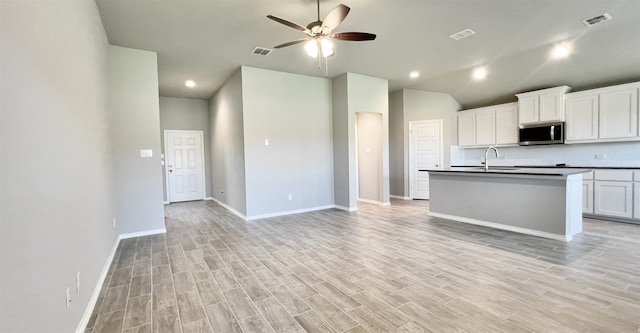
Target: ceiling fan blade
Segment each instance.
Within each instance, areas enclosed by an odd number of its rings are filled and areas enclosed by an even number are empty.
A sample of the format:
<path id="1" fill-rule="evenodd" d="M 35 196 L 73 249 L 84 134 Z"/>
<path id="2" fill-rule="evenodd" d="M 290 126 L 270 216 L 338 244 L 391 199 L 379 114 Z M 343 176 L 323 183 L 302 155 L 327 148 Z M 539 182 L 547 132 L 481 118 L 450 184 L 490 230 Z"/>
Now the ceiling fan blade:
<path id="1" fill-rule="evenodd" d="M 338 26 L 346 17 L 350 10 L 350 8 L 343 4 L 340 4 L 333 9 L 327 16 L 323 22 L 322 28 L 326 27 L 330 30 L 332 30 Z"/>
<path id="2" fill-rule="evenodd" d="M 376 36 L 375 34 L 359 32 L 343 32 L 339 33 L 335 33 L 330 35 L 331 38 L 346 41 L 364 41 L 375 40 Z"/>
<path id="3" fill-rule="evenodd" d="M 267 17 L 273 20 L 282 24 L 304 32 L 308 32 L 308 29 L 295 23 L 276 17 L 272 15 L 267 15 Z"/>
<path id="4" fill-rule="evenodd" d="M 285 43 L 275 46 L 276 49 L 285 47 L 301 43 L 306 41 L 310 39 L 308 38 L 304 38 L 306 39 L 301 39 Z"/>

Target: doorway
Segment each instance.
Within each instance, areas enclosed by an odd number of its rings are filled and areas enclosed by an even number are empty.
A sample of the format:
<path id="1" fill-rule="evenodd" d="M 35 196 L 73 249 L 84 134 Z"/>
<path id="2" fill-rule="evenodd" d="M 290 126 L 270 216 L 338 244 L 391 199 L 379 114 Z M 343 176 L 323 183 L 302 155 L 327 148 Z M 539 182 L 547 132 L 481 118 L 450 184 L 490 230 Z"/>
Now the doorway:
<path id="1" fill-rule="evenodd" d="M 357 170 L 357 182 L 358 200 L 360 201 L 378 204 L 382 204 L 382 138 L 383 134 L 382 121 L 382 114 L 376 113 L 358 112 L 356 115 L 356 144 L 357 156 L 356 160 Z"/>
<path id="2" fill-rule="evenodd" d="M 443 151 L 442 144 L 442 129 L 443 123 L 442 119 L 433 120 L 413 121 L 409 122 L 409 179 L 410 197 L 413 199 L 429 199 L 429 176 L 427 171 L 419 171 L 429 169 L 442 169 L 442 155 Z"/>
<path id="3" fill-rule="evenodd" d="M 165 166 L 167 190 L 167 198 L 169 202 L 175 202 L 199 200 L 204 199 L 205 193 L 203 131 L 171 130 L 164 130 L 165 142 Z"/>

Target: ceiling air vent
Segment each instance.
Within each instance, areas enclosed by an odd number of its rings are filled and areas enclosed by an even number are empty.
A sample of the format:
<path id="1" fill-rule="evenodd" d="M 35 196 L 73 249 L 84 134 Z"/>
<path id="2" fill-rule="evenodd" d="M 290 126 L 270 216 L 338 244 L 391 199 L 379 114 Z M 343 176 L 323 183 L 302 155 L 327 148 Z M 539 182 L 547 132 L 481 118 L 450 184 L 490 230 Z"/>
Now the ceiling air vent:
<path id="1" fill-rule="evenodd" d="M 607 21 L 611 20 L 612 18 L 609 14 L 605 13 L 604 14 L 596 16 L 592 18 L 582 21 L 586 26 L 591 27 L 597 24 Z"/>
<path id="2" fill-rule="evenodd" d="M 255 55 L 268 56 L 273 50 L 261 47 L 256 47 L 251 53 Z"/>
<path id="3" fill-rule="evenodd" d="M 451 35 L 448 37 L 450 38 L 457 41 L 472 35 L 476 33 L 476 32 L 468 28 L 464 29 Z"/>

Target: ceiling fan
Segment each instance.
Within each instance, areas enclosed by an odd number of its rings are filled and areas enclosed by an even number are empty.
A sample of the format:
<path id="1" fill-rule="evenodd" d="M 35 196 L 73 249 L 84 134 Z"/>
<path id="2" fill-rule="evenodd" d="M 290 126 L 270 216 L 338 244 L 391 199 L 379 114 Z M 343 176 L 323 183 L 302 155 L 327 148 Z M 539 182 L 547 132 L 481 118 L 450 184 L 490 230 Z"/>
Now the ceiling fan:
<path id="1" fill-rule="evenodd" d="M 310 56 L 317 57 L 321 56 L 325 58 L 334 55 L 333 45 L 330 40 L 357 41 L 364 41 L 373 40 L 377 37 L 375 34 L 360 32 L 343 32 L 333 33 L 333 31 L 346 17 L 350 10 L 348 6 L 341 4 L 332 9 L 323 21 L 320 20 L 320 7 L 319 0 L 317 0 L 317 20 L 310 23 L 305 27 L 299 25 L 272 15 L 266 16 L 275 21 L 303 32 L 307 34 L 308 37 L 285 43 L 275 46 L 276 49 L 306 42 L 305 49 Z"/>

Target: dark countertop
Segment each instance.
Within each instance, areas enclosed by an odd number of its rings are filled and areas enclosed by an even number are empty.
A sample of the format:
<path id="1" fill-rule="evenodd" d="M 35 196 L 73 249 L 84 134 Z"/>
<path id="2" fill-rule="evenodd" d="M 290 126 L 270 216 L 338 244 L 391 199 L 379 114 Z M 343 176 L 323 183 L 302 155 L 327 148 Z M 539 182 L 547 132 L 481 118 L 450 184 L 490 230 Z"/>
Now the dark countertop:
<path id="1" fill-rule="evenodd" d="M 433 173 L 456 173 L 479 174 L 525 176 L 527 175 L 534 176 L 553 176 L 566 177 L 572 175 L 584 173 L 591 171 L 589 168 L 584 168 L 580 169 L 576 168 L 542 168 L 534 167 L 536 168 L 520 167 L 505 167 L 501 166 L 489 167 L 489 171 L 485 171 L 483 166 L 461 167 L 454 167 L 449 168 L 428 170 L 418 170 L 421 171 L 425 171 Z"/>
<path id="2" fill-rule="evenodd" d="M 521 168 L 532 168 L 555 169 L 561 168 L 566 169 L 613 169 L 628 170 L 632 170 L 636 169 L 640 170 L 640 164 L 636 167 L 627 167 L 605 166 L 585 166 L 563 165 L 546 165 L 542 166 L 528 165 L 518 165 L 514 166 L 510 166 L 508 167 Z M 477 167 L 481 167 L 481 165 L 475 166 L 471 166 L 455 165 L 450 168 L 456 168 Z"/>

